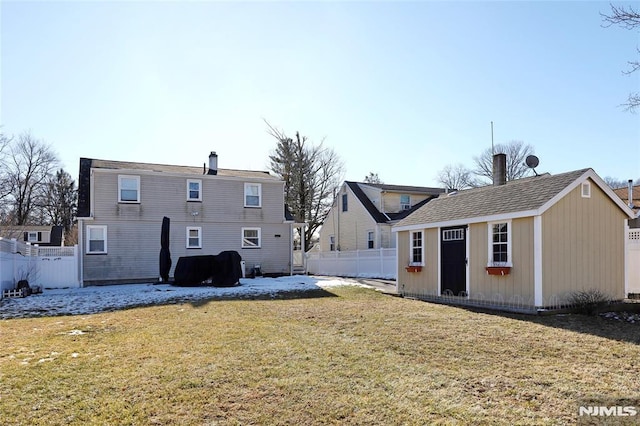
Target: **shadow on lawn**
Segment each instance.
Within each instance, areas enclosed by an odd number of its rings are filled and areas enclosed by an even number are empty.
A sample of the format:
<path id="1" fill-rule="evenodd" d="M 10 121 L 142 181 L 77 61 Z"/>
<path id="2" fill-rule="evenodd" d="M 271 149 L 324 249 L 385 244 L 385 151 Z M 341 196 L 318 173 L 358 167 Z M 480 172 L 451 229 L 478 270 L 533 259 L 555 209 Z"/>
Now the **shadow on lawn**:
<path id="1" fill-rule="evenodd" d="M 468 307 L 459 307 L 471 311 L 529 322 L 549 327 L 557 328 L 584 334 L 588 334 L 609 339 L 628 342 L 635 344 L 640 344 L 640 322 L 633 323 L 617 320 L 604 318 L 599 315 L 566 314 L 564 313 L 545 315 L 532 315 L 520 314 Z"/>
<path id="2" fill-rule="evenodd" d="M 338 297 L 338 296 L 324 289 L 317 287 L 317 288 L 306 290 L 281 290 L 268 293 L 259 293 L 253 294 L 249 293 L 245 294 L 234 294 L 215 296 L 210 298 L 190 301 L 189 304 L 194 307 L 197 308 L 205 306 L 212 302 L 223 300 L 254 300 L 258 301 L 267 300 L 283 300 L 306 299 L 333 297 Z"/>

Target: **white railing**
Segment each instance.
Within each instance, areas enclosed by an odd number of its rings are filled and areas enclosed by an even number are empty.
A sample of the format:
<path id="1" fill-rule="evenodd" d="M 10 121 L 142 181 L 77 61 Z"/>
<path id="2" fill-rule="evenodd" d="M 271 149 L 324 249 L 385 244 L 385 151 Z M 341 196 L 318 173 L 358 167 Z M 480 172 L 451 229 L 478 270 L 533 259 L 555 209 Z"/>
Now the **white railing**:
<path id="1" fill-rule="evenodd" d="M 377 249 L 350 251 L 312 252 L 307 253 L 307 269 L 308 273 L 318 275 L 331 275 L 349 277 L 359 277 L 396 279 L 397 264 L 396 259 L 396 248 L 388 249 Z"/>
<path id="2" fill-rule="evenodd" d="M 28 243 L 0 238 L 0 299 L 5 290 L 15 290 L 18 281 L 27 280 L 30 286 L 38 286 L 42 288 L 80 287 L 78 261 L 78 246 L 68 247 L 41 247 Z"/>

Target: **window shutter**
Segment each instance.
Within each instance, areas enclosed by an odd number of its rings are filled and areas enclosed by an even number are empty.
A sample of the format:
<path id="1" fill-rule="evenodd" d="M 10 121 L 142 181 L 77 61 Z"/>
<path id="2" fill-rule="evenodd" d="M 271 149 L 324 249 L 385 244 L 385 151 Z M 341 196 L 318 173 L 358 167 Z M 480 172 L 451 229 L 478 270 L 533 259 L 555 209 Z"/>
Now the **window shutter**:
<path id="1" fill-rule="evenodd" d="M 24 242 L 28 241 L 28 232 L 24 232 L 24 237 L 23 241 L 26 241 Z"/>
<path id="2" fill-rule="evenodd" d="M 37 234 L 37 238 L 40 243 L 42 240 L 42 232 L 38 232 Z"/>

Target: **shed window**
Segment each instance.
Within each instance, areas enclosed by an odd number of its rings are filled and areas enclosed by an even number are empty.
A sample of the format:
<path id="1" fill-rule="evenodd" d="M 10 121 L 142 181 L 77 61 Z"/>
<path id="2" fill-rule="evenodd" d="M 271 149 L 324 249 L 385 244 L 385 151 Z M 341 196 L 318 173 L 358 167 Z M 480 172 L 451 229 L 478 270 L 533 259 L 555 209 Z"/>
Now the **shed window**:
<path id="1" fill-rule="evenodd" d="M 505 222 L 489 223 L 489 253 L 488 266 L 512 266 L 511 249 L 511 222 Z"/>
<path id="2" fill-rule="evenodd" d="M 590 198 L 591 192 L 590 188 L 591 190 L 590 182 L 583 182 L 581 186 L 581 194 L 582 198 Z"/>
<path id="3" fill-rule="evenodd" d="M 331 251 L 335 251 L 336 247 L 335 246 L 335 236 L 331 235 L 330 237 L 329 235 L 329 250 Z"/>
<path id="4" fill-rule="evenodd" d="M 424 265 L 424 255 L 423 232 L 421 231 L 411 231 L 410 234 L 410 265 Z"/>
<path id="5" fill-rule="evenodd" d="M 344 212 L 348 211 L 348 201 L 347 194 L 343 194 L 342 197 L 342 211 Z"/>

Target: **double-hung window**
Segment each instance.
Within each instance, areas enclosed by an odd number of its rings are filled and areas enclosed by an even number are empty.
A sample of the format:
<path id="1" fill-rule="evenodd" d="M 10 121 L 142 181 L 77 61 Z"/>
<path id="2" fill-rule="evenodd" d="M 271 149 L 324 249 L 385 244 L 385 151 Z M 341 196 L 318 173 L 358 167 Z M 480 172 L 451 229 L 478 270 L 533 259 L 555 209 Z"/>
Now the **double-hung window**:
<path id="1" fill-rule="evenodd" d="M 335 237 L 336 236 L 332 235 L 330 236 L 329 237 L 329 249 L 330 251 L 334 251 L 336 250 L 335 241 Z"/>
<path id="2" fill-rule="evenodd" d="M 261 248 L 261 228 L 242 228 L 242 248 Z"/>
<path id="3" fill-rule="evenodd" d="M 499 222 L 489 223 L 489 253 L 488 266 L 512 266 L 511 249 L 511 224 L 509 220 L 504 222 Z"/>
<path id="4" fill-rule="evenodd" d="M 375 248 L 375 232 L 373 231 L 367 231 L 367 247 L 368 249 L 372 249 Z"/>
<path id="5" fill-rule="evenodd" d="M 342 197 L 342 210 L 343 212 L 347 212 L 348 210 L 348 198 L 347 194 L 343 194 Z"/>
<path id="6" fill-rule="evenodd" d="M 198 179 L 187 179 L 187 201 L 202 201 L 202 181 Z"/>
<path id="7" fill-rule="evenodd" d="M 424 266 L 424 238 L 423 231 L 410 231 L 410 265 L 415 265 Z"/>
<path id="8" fill-rule="evenodd" d="M 107 226 L 103 225 L 87 225 L 86 230 L 86 254 L 103 254 L 107 253 Z"/>
<path id="9" fill-rule="evenodd" d="M 400 210 L 404 211 L 405 210 L 409 210 L 411 207 L 411 200 L 410 195 L 402 194 L 404 195 L 400 195 Z"/>
<path id="10" fill-rule="evenodd" d="M 197 249 L 202 248 L 202 227 L 186 227 L 186 249 Z"/>
<path id="11" fill-rule="evenodd" d="M 244 207 L 261 207 L 261 184 L 257 183 L 244 183 Z"/>
<path id="12" fill-rule="evenodd" d="M 118 175 L 118 201 L 124 203 L 140 203 L 140 176 L 136 176 Z"/>

